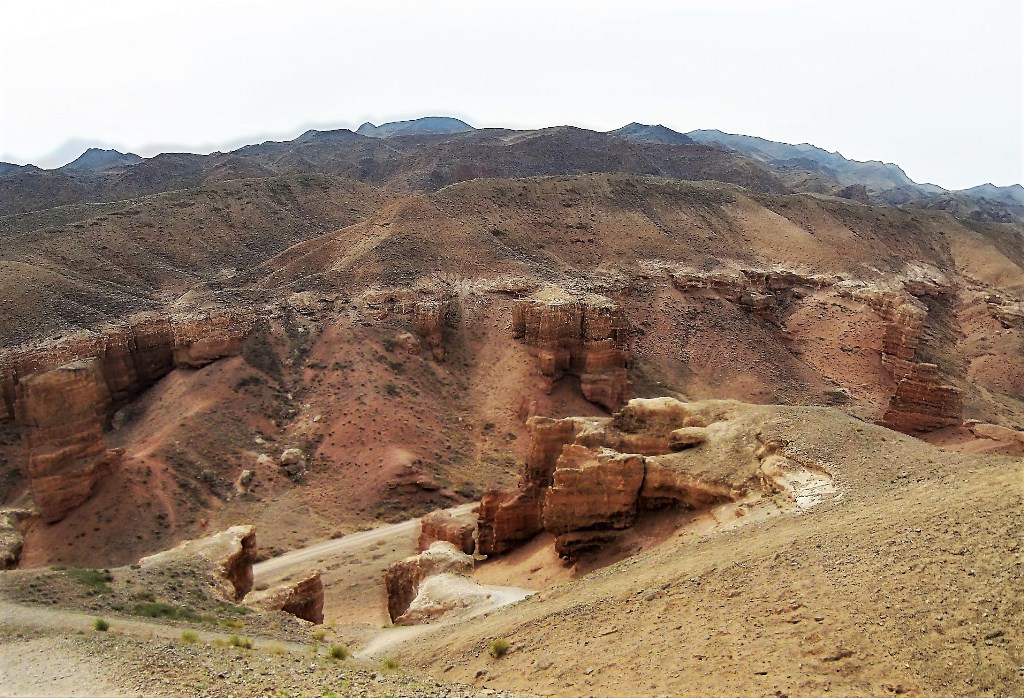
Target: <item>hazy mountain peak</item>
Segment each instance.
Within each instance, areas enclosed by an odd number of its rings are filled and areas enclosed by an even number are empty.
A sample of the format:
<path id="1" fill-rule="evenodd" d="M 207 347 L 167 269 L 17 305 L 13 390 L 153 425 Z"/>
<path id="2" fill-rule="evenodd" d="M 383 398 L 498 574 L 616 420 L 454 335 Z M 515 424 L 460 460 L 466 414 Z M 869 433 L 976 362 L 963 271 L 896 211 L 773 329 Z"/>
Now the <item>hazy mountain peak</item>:
<path id="1" fill-rule="evenodd" d="M 475 130 L 472 126 L 461 120 L 451 117 L 428 116 L 404 121 L 390 122 L 377 126 L 369 122 L 363 123 L 356 131 L 359 135 L 380 138 L 408 135 L 445 134 L 458 133 Z"/>
<path id="2" fill-rule="evenodd" d="M 89 148 L 76 159 L 60 169 L 67 169 L 97 172 L 132 165 L 141 161 L 141 157 L 133 153 L 122 153 L 113 149 Z"/>
<path id="3" fill-rule="evenodd" d="M 694 144 L 694 140 L 686 135 L 673 130 L 660 124 L 650 125 L 634 122 L 620 128 L 610 131 L 609 133 L 634 142 L 650 142 L 674 145 L 681 144 Z"/>

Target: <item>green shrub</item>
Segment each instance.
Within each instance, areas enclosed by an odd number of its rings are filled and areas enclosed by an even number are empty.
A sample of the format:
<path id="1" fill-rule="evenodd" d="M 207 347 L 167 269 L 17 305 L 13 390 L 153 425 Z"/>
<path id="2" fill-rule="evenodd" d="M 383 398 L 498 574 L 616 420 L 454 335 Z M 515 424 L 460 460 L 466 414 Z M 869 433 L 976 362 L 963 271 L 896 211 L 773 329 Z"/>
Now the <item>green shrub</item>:
<path id="1" fill-rule="evenodd" d="M 399 663 L 396 659 L 392 658 L 386 658 L 381 664 L 382 669 L 386 671 L 394 671 L 398 669 Z"/>
<path id="2" fill-rule="evenodd" d="M 232 635 L 228 642 L 230 646 L 245 649 L 253 649 L 254 645 L 252 640 L 248 638 L 242 638 L 236 635 Z"/>
<path id="3" fill-rule="evenodd" d="M 347 647 L 340 645 L 333 645 L 329 650 L 328 654 L 332 659 L 339 660 L 346 660 L 349 656 L 349 651 Z"/>
<path id="4" fill-rule="evenodd" d="M 109 585 L 113 578 L 108 570 L 76 568 L 71 568 L 64 571 L 67 575 L 88 589 L 91 594 L 101 594 L 108 593 L 112 590 Z"/>
<path id="5" fill-rule="evenodd" d="M 388 396 L 392 397 L 396 397 L 401 394 L 397 387 L 394 383 L 388 382 L 384 387 L 384 391 Z"/>
<path id="6" fill-rule="evenodd" d="M 313 640 L 317 642 L 322 642 L 326 638 L 327 632 L 326 630 L 321 628 L 313 632 L 312 635 Z"/>
<path id="7" fill-rule="evenodd" d="M 499 659 L 506 655 L 510 648 L 510 643 L 504 639 L 495 639 L 491 644 L 489 650 L 490 655 L 494 658 Z"/>
<path id="8" fill-rule="evenodd" d="M 180 607 L 161 602 L 143 602 L 135 605 L 132 610 L 132 614 L 152 618 L 164 618 L 172 620 L 182 620 L 192 622 L 204 622 L 211 619 L 196 613 L 187 607 Z"/>
<path id="9" fill-rule="evenodd" d="M 199 638 L 197 633 L 190 631 L 184 631 L 181 635 L 181 642 L 188 644 L 193 644 L 197 642 Z"/>
<path id="10" fill-rule="evenodd" d="M 110 626 L 109 622 L 102 618 L 96 618 L 94 621 L 93 626 L 96 631 L 105 632 L 109 630 Z"/>

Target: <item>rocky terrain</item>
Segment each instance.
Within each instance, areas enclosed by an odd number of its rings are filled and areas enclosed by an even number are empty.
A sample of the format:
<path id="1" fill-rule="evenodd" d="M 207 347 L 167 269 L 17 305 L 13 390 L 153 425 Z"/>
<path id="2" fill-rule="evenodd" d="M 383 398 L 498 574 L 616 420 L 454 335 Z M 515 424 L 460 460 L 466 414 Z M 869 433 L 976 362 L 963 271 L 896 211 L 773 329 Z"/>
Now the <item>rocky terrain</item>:
<path id="1" fill-rule="evenodd" d="M 485 689 L 573 695 L 821 694 L 1014 695 L 1020 684 L 1018 519 L 1024 432 L 1024 237 L 1016 191 L 987 187 L 952 193 L 913 183 L 894 165 L 855 162 L 814 148 L 635 124 L 605 134 L 568 127 L 516 132 L 432 118 L 301 136 L 206 156 L 170 154 L 144 159 L 98 150 L 59 170 L 0 169 L 0 562 L 0 590 L 13 602 L 128 616 L 137 603 L 168 604 L 227 622 L 244 612 L 250 629 L 306 648 L 321 623 L 365 663 L 392 654 L 435 677 Z M 70 643 L 85 655 L 128 643 L 113 635 L 79 641 L 40 615 L 30 631 L 3 624 L 11 657 Z M 213 645 L 177 643 L 160 673 L 181 678 L 188 664 L 222 668 Z M 355 673 L 350 692 L 416 692 L 427 679 Z M 289 672 L 297 690 L 335 690 L 319 672 Z M 259 671 L 284 672 L 288 661 L 267 653 Z M 206 677 L 196 696 L 224 692 Z M 79 588 L 82 575 L 99 585 L 91 596 Z"/>

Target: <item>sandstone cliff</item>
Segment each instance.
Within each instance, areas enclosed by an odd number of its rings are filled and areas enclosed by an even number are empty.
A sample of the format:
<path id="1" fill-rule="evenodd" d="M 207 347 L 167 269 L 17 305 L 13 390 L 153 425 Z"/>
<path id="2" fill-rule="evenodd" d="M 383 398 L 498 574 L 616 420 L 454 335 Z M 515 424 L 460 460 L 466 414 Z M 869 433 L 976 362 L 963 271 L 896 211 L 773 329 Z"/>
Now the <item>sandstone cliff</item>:
<path id="1" fill-rule="evenodd" d="M 621 309 L 607 297 L 592 295 L 574 296 L 559 289 L 546 289 L 518 302 L 513 307 L 513 336 L 522 340 L 536 352 L 541 372 L 550 385 L 566 374 L 579 376 L 581 392 L 589 400 L 611 410 L 617 409 L 630 397 L 631 387 L 628 377 L 629 354 L 628 349 L 628 324 Z"/>
<path id="2" fill-rule="evenodd" d="M 26 473 L 34 500 L 44 521 L 57 521 L 91 495 L 95 484 L 116 465 L 119 453 L 107 450 L 102 432 L 105 411 L 110 403 L 110 395 L 97 359 L 93 358 L 67 364 L 55 369 L 32 375 L 18 385 L 17 411 L 23 423 L 29 451 Z"/>
<path id="3" fill-rule="evenodd" d="M 830 479 L 819 464 L 803 464 L 789 455 L 786 443 L 764 443 L 759 428 L 771 410 L 726 400 L 686 403 L 670 398 L 634 399 L 610 418 L 531 419 L 529 425 L 535 441 L 517 491 L 487 493 L 479 510 L 480 551 L 485 554 L 503 553 L 544 530 L 555 535 L 555 551 L 570 560 L 614 541 L 618 531 L 631 527 L 644 510 L 663 508 L 702 509 L 748 497 L 779 494 L 805 504 L 830 488 Z"/>

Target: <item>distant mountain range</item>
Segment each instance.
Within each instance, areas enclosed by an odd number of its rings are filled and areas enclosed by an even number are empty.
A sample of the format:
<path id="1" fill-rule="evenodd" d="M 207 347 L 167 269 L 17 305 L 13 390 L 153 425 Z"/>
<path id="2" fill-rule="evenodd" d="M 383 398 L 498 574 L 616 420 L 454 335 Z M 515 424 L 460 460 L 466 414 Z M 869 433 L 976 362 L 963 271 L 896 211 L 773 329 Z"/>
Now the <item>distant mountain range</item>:
<path id="1" fill-rule="evenodd" d="M 293 140 L 245 146 L 231 152 L 209 154 L 167 153 L 148 158 L 108 149 L 90 148 L 74 161 L 52 171 L 0 162 L 0 215 L 86 202 L 101 202 L 202 185 L 208 182 L 308 172 L 341 176 L 401 190 L 431 191 L 464 179 L 611 172 L 661 176 L 682 179 L 713 179 L 761 191 L 821 194 L 868 203 L 948 211 L 960 217 L 1001 222 L 1024 221 L 1024 187 L 984 185 L 951 192 L 933 184 L 916 184 L 898 165 L 876 161 L 860 162 L 809 144 L 791 144 L 714 130 L 696 130 L 683 134 L 662 125 L 633 123 L 605 133 L 566 126 L 520 131 L 496 128 L 478 129 L 457 118 L 433 116 L 376 125 L 366 122 L 356 130 L 307 131 Z"/>

